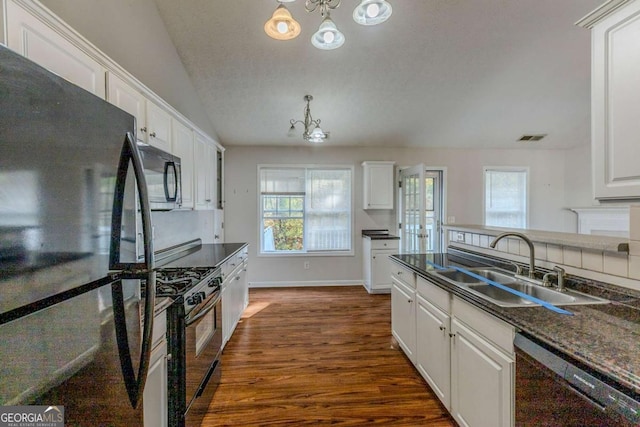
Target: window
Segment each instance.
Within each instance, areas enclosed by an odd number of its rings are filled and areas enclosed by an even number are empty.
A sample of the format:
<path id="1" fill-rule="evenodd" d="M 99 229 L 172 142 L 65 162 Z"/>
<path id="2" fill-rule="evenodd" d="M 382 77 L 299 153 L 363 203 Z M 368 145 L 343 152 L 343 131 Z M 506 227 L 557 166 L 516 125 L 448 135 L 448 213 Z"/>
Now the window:
<path id="1" fill-rule="evenodd" d="M 347 167 L 259 166 L 260 194 L 261 254 L 327 253 L 334 254 L 352 252 L 352 183 L 353 167 Z"/>
<path id="2" fill-rule="evenodd" d="M 484 211 L 485 225 L 513 228 L 526 228 L 528 221 L 528 168 L 523 168 L 486 167 L 484 170 Z"/>

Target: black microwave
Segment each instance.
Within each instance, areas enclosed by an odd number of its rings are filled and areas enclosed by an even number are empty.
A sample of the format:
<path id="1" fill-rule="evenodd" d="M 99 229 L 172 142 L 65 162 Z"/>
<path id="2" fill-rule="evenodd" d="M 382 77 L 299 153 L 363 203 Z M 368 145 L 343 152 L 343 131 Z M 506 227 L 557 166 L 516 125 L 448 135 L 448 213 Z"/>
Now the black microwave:
<path id="1" fill-rule="evenodd" d="M 147 183 L 150 206 L 151 210 L 160 211 L 167 211 L 179 208 L 182 204 L 181 189 L 181 171 L 180 158 L 176 156 L 149 145 L 145 145 L 139 144 L 138 146 L 141 156 L 144 169 L 145 178 Z"/>

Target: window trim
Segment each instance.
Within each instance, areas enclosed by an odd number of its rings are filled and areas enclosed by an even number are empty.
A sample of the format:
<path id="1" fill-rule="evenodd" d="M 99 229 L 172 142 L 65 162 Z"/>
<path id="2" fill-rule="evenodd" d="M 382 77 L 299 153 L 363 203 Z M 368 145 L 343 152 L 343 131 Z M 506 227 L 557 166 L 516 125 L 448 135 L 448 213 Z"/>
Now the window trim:
<path id="1" fill-rule="evenodd" d="M 355 209 L 355 168 L 354 164 L 295 164 L 258 164 L 256 169 L 257 207 L 257 224 L 258 242 L 257 257 L 274 257 L 278 258 L 287 257 L 308 257 L 312 256 L 331 257 L 355 256 L 355 218 L 356 214 Z M 262 204 L 261 179 L 261 171 L 263 168 L 300 169 L 305 169 L 305 174 L 307 169 L 342 169 L 349 170 L 351 174 L 350 227 L 351 227 L 350 240 L 350 250 L 330 251 L 312 251 L 268 252 L 263 252 L 263 242 L 262 223 L 263 219 Z M 305 196 L 305 216 L 307 201 Z"/>
<path id="2" fill-rule="evenodd" d="M 483 166 L 483 177 L 482 184 L 483 182 L 482 197 L 482 224 L 486 225 L 486 189 L 487 184 L 486 180 L 488 171 L 511 172 L 525 172 L 526 176 L 525 193 L 525 223 L 523 229 L 528 229 L 530 222 L 530 178 L 530 168 L 527 166 Z M 498 228 L 502 226 L 494 226 Z M 512 227 L 504 227 L 508 229 Z"/>

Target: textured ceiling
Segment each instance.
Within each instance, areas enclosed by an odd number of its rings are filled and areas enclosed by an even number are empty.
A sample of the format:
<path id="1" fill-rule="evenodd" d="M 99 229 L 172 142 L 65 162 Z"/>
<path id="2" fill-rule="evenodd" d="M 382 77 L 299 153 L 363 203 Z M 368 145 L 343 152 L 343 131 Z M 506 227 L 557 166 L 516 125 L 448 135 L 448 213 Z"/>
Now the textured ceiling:
<path id="1" fill-rule="evenodd" d="M 360 26 L 350 18 L 357 0 L 344 0 L 331 16 L 346 38 L 345 46 L 333 51 L 319 51 L 309 43 L 320 22 L 319 12 L 307 13 L 301 0 L 286 5 L 303 28 L 300 37 L 290 41 L 276 41 L 266 36 L 262 27 L 277 5 L 276 0 L 154 0 L 222 144 L 227 145 L 305 145 L 300 130 L 295 138 L 287 137 L 290 119 L 303 119 L 304 94 L 314 95 L 310 110 L 332 137 L 322 144 L 335 146 L 440 147 L 518 147 L 567 148 L 590 143 L 590 32 L 573 24 L 600 4 L 603 0 L 390 0 L 394 13 L 386 23 L 371 27 Z M 538 143 L 516 142 L 522 134 L 544 133 L 548 136 Z"/>

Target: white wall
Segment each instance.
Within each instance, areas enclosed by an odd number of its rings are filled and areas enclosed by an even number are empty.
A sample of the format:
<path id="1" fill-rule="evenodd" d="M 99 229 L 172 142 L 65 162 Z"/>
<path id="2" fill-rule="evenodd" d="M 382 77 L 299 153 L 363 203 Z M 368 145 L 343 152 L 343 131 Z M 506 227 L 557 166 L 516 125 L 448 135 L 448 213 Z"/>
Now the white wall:
<path id="1" fill-rule="evenodd" d="M 217 140 L 217 136 L 209 119 L 204 112 L 203 105 L 192 84 L 173 44 L 153 0 L 40 0 L 43 4 L 62 19 L 84 37 L 203 130 Z"/>
<path id="2" fill-rule="evenodd" d="M 482 196 L 483 166 L 529 166 L 531 177 L 531 211 L 529 228 L 556 231 L 565 231 L 565 223 L 570 222 L 573 214 L 565 209 L 565 158 L 567 154 L 564 150 L 477 150 L 438 149 L 334 148 L 326 146 L 300 147 L 230 147 L 225 151 L 225 231 L 226 241 L 246 241 L 250 243 L 251 266 L 248 280 L 255 282 L 362 280 L 361 245 L 360 233 L 362 229 L 379 227 L 396 230 L 396 211 L 369 212 L 361 209 L 362 179 L 361 162 L 365 160 L 393 160 L 400 166 L 410 166 L 421 162 L 428 166 L 448 167 L 447 216 L 456 216 L 456 223 L 478 224 L 482 223 Z M 258 231 L 257 164 L 275 164 L 291 163 L 342 164 L 355 165 L 354 195 L 355 199 L 355 257 L 257 257 Z M 304 261 L 310 261 L 310 270 L 303 270 Z M 580 183 L 590 188 L 590 182 Z"/>

